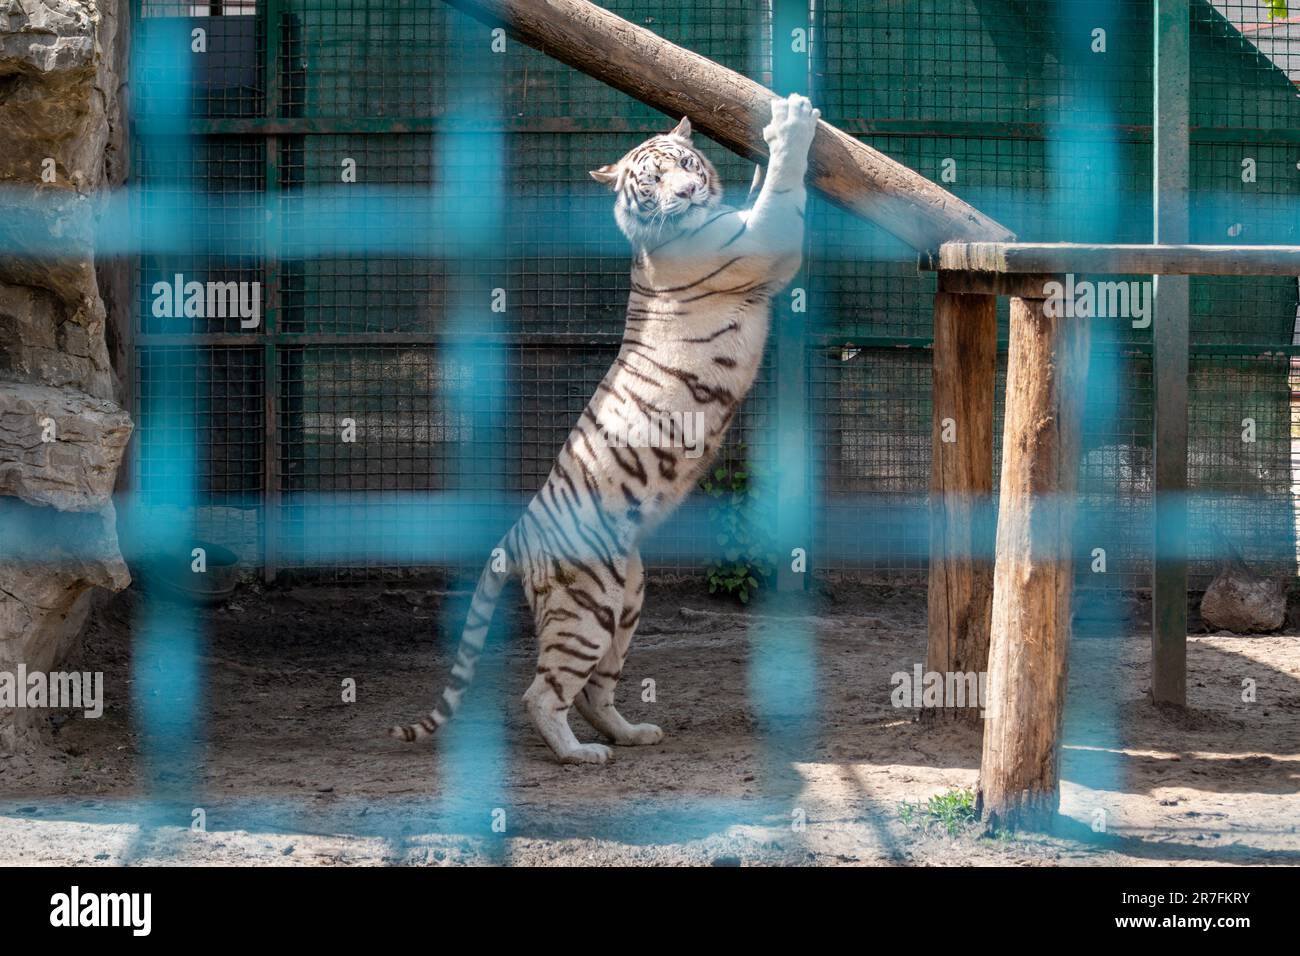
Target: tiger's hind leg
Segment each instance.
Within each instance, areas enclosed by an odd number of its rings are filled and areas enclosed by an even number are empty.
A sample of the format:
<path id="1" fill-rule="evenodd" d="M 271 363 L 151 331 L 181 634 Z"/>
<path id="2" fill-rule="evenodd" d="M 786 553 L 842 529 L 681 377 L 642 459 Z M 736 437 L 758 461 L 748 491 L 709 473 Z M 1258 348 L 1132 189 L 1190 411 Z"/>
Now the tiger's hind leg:
<path id="1" fill-rule="evenodd" d="M 615 691 L 643 605 L 645 584 L 644 572 L 639 552 L 630 554 L 622 607 L 618 618 L 615 636 L 609 649 L 600 660 L 574 703 L 580 713 L 594 728 L 618 745 L 645 745 L 659 743 L 663 737 L 662 729 L 650 723 L 631 724 L 615 709 Z"/>
<path id="2" fill-rule="evenodd" d="M 569 710 L 596 668 L 612 647 L 617 629 L 617 614 L 623 603 L 623 588 L 619 582 L 607 578 L 599 588 L 589 577 L 570 584 L 552 586 L 536 608 L 538 637 L 540 646 L 536 676 L 523 698 L 532 722 L 557 758 L 564 763 L 606 763 L 612 755 L 610 748 L 598 743 L 583 744 L 578 741 L 568 723 Z"/>

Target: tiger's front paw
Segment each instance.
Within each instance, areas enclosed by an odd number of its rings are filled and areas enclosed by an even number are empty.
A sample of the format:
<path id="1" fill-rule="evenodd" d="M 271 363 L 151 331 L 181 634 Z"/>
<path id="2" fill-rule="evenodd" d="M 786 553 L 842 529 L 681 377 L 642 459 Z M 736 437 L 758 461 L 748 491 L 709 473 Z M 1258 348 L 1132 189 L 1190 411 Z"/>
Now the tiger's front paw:
<path id="1" fill-rule="evenodd" d="M 772 119 L 763 131 L 764 140 L 768 143 L 772 161 L 787 157 L 805 157 L 816 132 L 820 111 L 813 107 L 809 99 L 799 94 L 792 94 L 786 99 L 772 99 L 771 104 Z"/>

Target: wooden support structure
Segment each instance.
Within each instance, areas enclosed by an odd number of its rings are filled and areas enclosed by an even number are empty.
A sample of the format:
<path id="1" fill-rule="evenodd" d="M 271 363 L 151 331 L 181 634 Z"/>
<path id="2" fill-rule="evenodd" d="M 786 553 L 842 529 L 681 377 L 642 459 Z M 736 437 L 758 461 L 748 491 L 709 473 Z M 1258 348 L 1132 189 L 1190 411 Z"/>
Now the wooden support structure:
<path id="1" fill-rule="evenodd" d="M 936 307 L 936 403 L 953 401 L 943 393 L 955 387 L 940 370 L 950 349 L 944 296 L 1011 295 L 1011 332 L 989 648 L 987 713 L 978 797 L 982 814 L 989 827 L 1049 828 L 1059 807 L 1059 732 L 1064 699 L 1073 576 L 1070 535 L 1070 508 L 1077 481 L 1079 430 L 1088 357 L 1088 319 L 1047 316 L 1043 300 L 1054 282 L 1066 288 L 1065 274 L 1166 276 L 1184 282 L 1187 275 L 1300 275 L 1300 246 L 1233 246 L 951 242 L 920 258 L 920 269 L 937 270 L 941 295 Z M 1183 703 L 1185 681 L 1185 530 L 1180 495 L 1161 506 L 1156 556 L 1158 604 L 1153 632 L 1153 696 L 1157 701 Z M 1177 300 L 1177 284 L 1164 285 L 1167 320 L 1157 319 L 1155 333 L 1158 419 L 1157 487 L 1168 493 L 1186 488 L 1186 304 Z M 935 575 L 931 573 L 932 649 L 935 645 Z M 932 567 L 943 549 L 932 540 Z"/>
<path id="2" fill-rule="evenodd" d="M 1008 369 L 990 642 L 987 708 L 977 805 L 988 828 L 1050 828 L 1059 808 L 1059 733 L 1064 704 L 1073 574 L 1071 555 L 1072 497 L 1076 492 L 1082 395 L 1088 360 L 1088 321 L 1048 316 L 1042 299 L 1011 299 Z"/>
<path id="3" fill-rule="evenodd" d="M 586 0 L 446 0 L 449 4 L 490 25 L 502 27 L 511 36 L 671 116 L 688 116 L 697 130 L 744 157 L 758 161 L 768 155 L 761 131 L 770 119 L 771 90 L 704 57 L 687 50 Z M 841 207 L 873 221 L 918 250 L 934 249 L 947 240 L 1007 240 L 1014 237 L 1009 230 L 906 166 L 869 147 L 822 121 L 810 149 L 808 185 Z"/>
<path id="4" fill-rule="evenodd" d="M 919 268 L 929 271 L 986 274 L 1020 274 L 1173 275 L 1300 276 L 1300 246 L 1187 245 L 1183 244 L 1084 244 L 1064 243 L 954 242 L 943 243 L 936 254 L 922 254 Z"/>
<path id="5" fill-rule="evenodd" d="M 993 441 L 997 351 L 997 297 L 989 294 L 960 294 L 941 290 L 936 294 L 934 310 L 932 456 L 930 486 L 930 553 L 928 595 L 928 637 L 926 671 L 960 676 L 951 686 L 968 687 L 960 675 L 974 675 L 978 684 L 987 669 L 993 585 L 992 541 Z M 982 720 L 979 700 L 947 701 L 939 713 L 975 722 Z M 935 716 L 937 711 L 926 709 L 924 716 Z"/>

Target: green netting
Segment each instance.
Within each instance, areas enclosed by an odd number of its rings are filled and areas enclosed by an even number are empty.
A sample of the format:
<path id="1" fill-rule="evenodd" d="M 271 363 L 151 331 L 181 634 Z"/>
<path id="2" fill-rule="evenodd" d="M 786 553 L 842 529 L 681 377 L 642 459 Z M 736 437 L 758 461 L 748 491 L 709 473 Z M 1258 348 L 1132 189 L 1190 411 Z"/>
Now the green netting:
<path id="1" fill-rule="evenodd" d="M 442 4 L 404 0 L 400 2 L 345 3 L 338 0 L 284 0 L 281 46 L 290 76 L 282 115 L 329 118 L 445 116 L 459 92 L 490 87 L 501 95 L 505 117 L 536 118 L 597 132 L 608 128 L 659 124 L 663 116 L 606 86 L 510 39 L 496 41 L 504 48 L 493 52 L 493 29 Z M 712 4 L 633 1 L 604 4 L 609 10 L 741 72 L 758 75 L 765 66 L 762 26 L 766 19 L 765 5 L 742 0 L 715 0 Z"/>
<path id="2" fill-rule="evenodd" d="M 208 493 L 269 492 L 271 535 L 299 557 L 271 559 L 338 572 L 357 563 L 383 570 L 419 559 L 372 528 L 323 527 L 294 497 L 303 492 L 377 493 L 482 487 L 531 492 L 613 353 L 627 290 L 627 250 L 611 219 L 608 196 L 585 175 L 672 120 L 508 38 L 498 53 L 491 29 L 437 2 L 290 0 L 240 7 L 254 15 L 184 17 L 191 9 L 143 0 L 139 35 L 175 37 L 176 51 L 136 76 L 137 106 L 151 116 L 177 110 L 196 119 L 199 138 L 181 151 L 138 137 L 140 180 L 216 199 L 191 221 L 195 233 L 228 241 L 144 257 L 140 273 L 140 396 L 161 373 L 199 388 L 213 368 L 239 369 L 237 413 L 213 407 L 191 421 Z M 1148 242 L 1151 231 L 1152 4 L 1143 0 L 1080 0 L 1049 4 L 1019 0 L 821 0 L 807 6 L 807 77 L 824 117 L 974 203 L 1028 240 Z M 923 579 L 928 542 L 912 511 L 926 494 L 930 457 L 929 336 L 934 283 L 899 241 L 820 200 L 811 202 L 806 256 L 808 477 L 819 491 L 810 552 L 817 570 Z M 1240 499 L 1219 529 L 1247 554 L 1279 562 L 1294 540 L 1290 359 L 1299 296 L 1295 279 L 1195 278 L 1192 283 L 1191 478 L 1194 488 Z M 1263 2 L 1192 3 L 1192 241 L 1297 243 L 1300 172 L 1300 39 L 1273 23 Z M 1148 583 L 1152 473 L 1151 331 L 1120 319 L 1093 322 L 1102 375 L 1089 386 L 1080 489 L 1103 516 L 1080 530 L 1080 555 L 1105 547 L 1110 572 L 1087 583 L 1130 588 Z M 623 1 L 610 10 L 770 85 L 773 51 L 794 38 L 771 35 L 770 6 L 745 0 Z M 179 270 L 198 278 L 263 277 L 275 293 L 270 318 L 293 342 L 196 340 L 191 350 L 156 336 L 236 334 L 230 322 L 157 320 L 148 310 L 150 284 Z M 503 138 L 499 243 L 466 261 L 452 235 L 417 202 L 386 207 L 384 223 L 365 223 L 367 197 L 408 194 L 447 204 L 484 184 L 475 154 L 451 149 L 459 130 L 477 124 Z M 445 398 L 458 386 L 444 350 L 466 302 L 500 288 L 510 309 L 474 331 L 500 339 L 502 420 L 490 426 L 447 417 Z M 777 356 L 771 354 L 733 438 L 755 444 L 775 412 Z M 401 234 L 404 248 L 313 249 L 322 234 L 346 235 Z M 751 167 L 717 147 L 710 150 L 738 202 L 748 185 Z M 467 442 L 494 449 L 505 466 L 480 474 L 465 469 Z M 274 254 L 264 259 L 240 252 L 260 242 L 266 205 L 274 209 Z M 368 440 L 342 447 L 334 435 L 344 416 L 369 424 Z M 665 532 L 670 541 L 698 541 L 708 530 L 680 522 Z M 357 190 L 336 189 L 346 159 L 357 162 Z M 185 53 L 193 28 L 209 30 L 206 54 Z M 188 76 L 188 97 L 167 93 L 176 76 Z M 365 558 L 349 558 L 348 542 L 366 539 Z M 1245 418 L 1256 422 L 1255 442 L 1240 440 Z M 167 441 L 142 420 L 142 440 Z M 1214 564 L 1199 559 L 1193 570 L 1202 581 Z M 1215 517 L 1196 511 L 1193 525 L 1209 527 Z"/>

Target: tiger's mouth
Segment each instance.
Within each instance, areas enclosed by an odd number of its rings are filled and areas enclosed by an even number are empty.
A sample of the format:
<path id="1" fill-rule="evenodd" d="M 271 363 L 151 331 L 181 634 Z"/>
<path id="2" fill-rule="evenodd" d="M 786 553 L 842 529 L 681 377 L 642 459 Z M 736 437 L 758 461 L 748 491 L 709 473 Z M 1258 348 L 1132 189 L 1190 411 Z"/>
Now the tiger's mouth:
<path id="1" fill-rule="evenodd" d="M 707 189 L 694 188 L 686 195 L 657 196 L 653 202 L 633 202 L 630 196 L 625 196 L 616 207 L 616 214 L 623 232 L 635 241 L 640 238 L 662 236 L 668 231 L 692 227 L 699 216 L 718 203 L 718 196 Z"/>
<path id="2" fill-rule="evenodd" d="M 706 188 L 697 187 L 691 190 L 689 195 L 673 195 L 659 203 L 659 212 L 661 216 L 669 218 L 679 217 L 693 210 L 700 209 L 706 209 L 716 204 L 716 197 Z"/>

